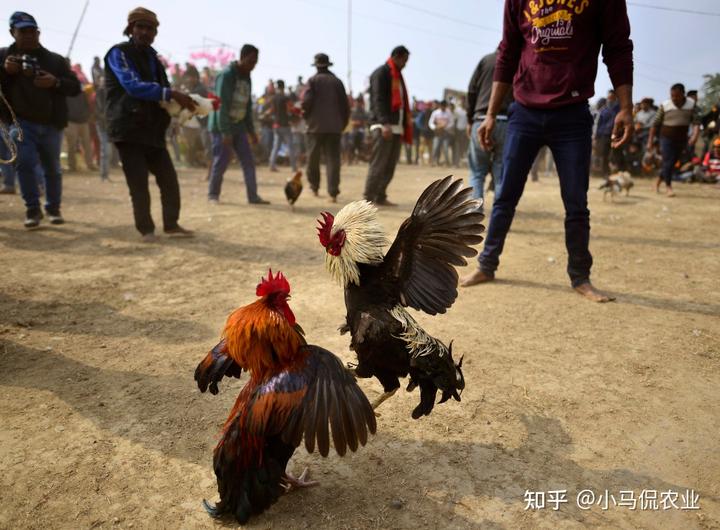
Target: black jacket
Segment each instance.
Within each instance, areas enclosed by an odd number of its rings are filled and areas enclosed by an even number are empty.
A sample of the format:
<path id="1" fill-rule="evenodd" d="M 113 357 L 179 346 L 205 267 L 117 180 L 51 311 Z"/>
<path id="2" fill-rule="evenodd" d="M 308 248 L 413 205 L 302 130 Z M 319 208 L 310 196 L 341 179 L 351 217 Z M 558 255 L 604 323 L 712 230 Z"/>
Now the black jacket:
<path id="1" fill-rule="evenodd" d="M 483 119 L 488 110 L 497 55 L 497 51 L 483 57 L 477 66 L 469 83 L 466 104 L 466 112 L 469 123 Z M 512 91 L 509 91 L 498 112 L 499 115 L 506 115 L 508 107 L 513 100 Z"/>
<path id="2" fill-rule="evenodd" d="M 341 133 L 348 123 L 350 112 L 347 96 L 344 85 L 330 70 L 319 72 L 310 78 L 303 96 L 302 105 L 304 116 L 307 122 L 307 133 Z"/>
<path id="3" fill-rule="evenodd" d="M 80 83 L 63 57 L 44 48 L 40 47 L 27 53 L 37 59 L 39 68 L 55 76 L 59 81 L 59 86 L 47 89 L 39 88 L 34 86 L 32 77 L 26 76 L 21 73 L 13 76 L 7 74 L 4 68 L 4 62 L 8 55 L 21 55 L 14 43 L 9 48 L 0 48 L 0 86 L 18 118 L 39 124 L 50 125 L 58 129 L 64 129 L 68 123 L 66 97 L 74 96 L 80 93 L 81 88 Z M 0 119 L 9 124 L 11 120 L 9 111 L 0 105 Z"/>
<path id="4" fill-rule="evenodd" d="M 379 67 L 371 74 L 370 83 L 370 101 L 369 124 L 387 124 L 394 125 L 399 123 L 400 117 L 400 110 L 393 112 L 391 111 L 392 93 L 392 78 L 390 67 L 385 63 Z M 407 94 L 407 88 L 402 80 L 402 88 L 405 94 Z"/>
<path id="5" fill-rule="evenodd" d="M 128 142 L 164 148 L 166 144 L 165 135 L 171 119 L 167 111 L 160 106 L 158 101 L 143 100 L 130 96 L 120 83 L 115 74 L 108 64 L 108 56 L 113 48 L 119 48 L 125 55 L 142 81 L 159 83 L 162 87 L 170 87 L 164 67 L 155 56 L 151 56 L 128 41 L 114 46 L 105 57 L 105 86 L 106 92 L 105 115 L 107 126 L 108 137 L 111 142 Z M 154 76 L 152 72 L 151 60 L 157 61 Z"/>

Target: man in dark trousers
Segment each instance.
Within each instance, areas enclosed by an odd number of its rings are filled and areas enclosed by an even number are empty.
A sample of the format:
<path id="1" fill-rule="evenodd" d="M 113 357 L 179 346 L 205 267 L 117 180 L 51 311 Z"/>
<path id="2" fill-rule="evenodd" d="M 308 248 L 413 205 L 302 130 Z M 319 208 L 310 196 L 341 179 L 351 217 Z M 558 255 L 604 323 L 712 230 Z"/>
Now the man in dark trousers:
<path id="1" fill-rule="evenodd" d="M 589 212 L 587 205 L 592 139 L 592 118 L 587 101 L 593 94 L 600 49 L 620 103 L 612 134 L 612 147 L 619 147 L 631 137 L 633 118 L 632 114 L 633 50 L 625 0 L 606 0 L 602 2 L 558 2 L 540 7 L 536 3 L 523 0 L 506 0 L 502 41 L 498 52 L 489 107 L 480 129 L 481 144 L 488 150 L 492 145 L 492 136 L 503 100 L 512 89 L 516 101 L 511 105 L 503 156 L 503 171 L 496 185 L 494 202 L 484 248 L 479 258 L 479 269 L 463 280 L 462 285 L 468 286 L 493 280 L 506 237 L 532 165 L 541 147 L 546 144 L 552 152 L 557 168 L 565 211 L 565 236 L 568 259 L 567 271 L 573 288 L 584 297 L 597 302 L 608 302 L 611 298 L 595 289 L 590 281 L 592 258 L 589 249 Z"/>
<path id="2" fill-rule="evenodd" d="M 309 79 L 302 100 L 302 108 L 307 124 L 308 161 L 307 176 L 313 192 L 317 197 L 320 183 L 320 153 L 325 153 L 328 192 L 331 202 L 336 202 L 339 193 L 341 150 L 341 134 L 349 120 L 350 110 L 347 96 L 343 83 L 328 68 L 332 65 L 327 54 L 319 53 L 315 55 L 313 66 L 317 67 L 317 73 Z"/>
<path id="3" fill-rule="evenodd" d="M 17 141 L 18 153 L 16 169 L 26 210 L 25 227 L 31 229 L 38 226 L 43 216 L 40 205 L 39 185 L 44 184 L 46 196 L 45 210 L 52 225 L 64 223 L 60 210 L 62 191 L 62 176 L 60 162 L 62 131 L 68 124 L 66 98 L 80 93 L 80 83 L 64 58 L 43 48 L 39 41 L 40 32 L 35 19 L 27 13 L 15 11 L 10 18 L 10 32 L 15 41 L 10 47 L 0 49 L 0 85 L 15 113 L 22 133 L 22 141 Z M 8 124 L 11 120 L 10 115 L 3 114 L 0 118 Z M 17 138 L 20 131 L 13 131 L 13 136 Z M 44 183 L 37 180 L 41 174 L 44 178 Z"/>
<path id="4" fill-rule="evenodd" d="M 468 158 L 470 173 L 470 184 L 472 185 L 474 198 L 484 198 L 484 188 L 486 175 L 490 172 L 493 179 L 498 179 L 502 171 L 502 153 L 505 140 L 507 124 L 507 110 L 512 100 L 512 94 L 508 93 L 499 110 L 496 119 L 496 124 L 493 134 L 493 146 L 488 150 L 483 149 L 478 132 L 488 110 L 497 55 L 497 50 L 482 58 L 478 64 L 469 83 L 466 107 L 468 126 L 467 134 L 470 139 L 470 147 L 468 153 Z"/>
<path id="5" fill-rule="evenodd" d="M 387 188 L 394 174 L 402 143 L 412 143 L 413 126 L 407 91 L 401 71 L 408 62 L 410 52 L 403 46 L 399 46 L 392 50 L 389 60 L 372 73 L 370 81 L 370 100 L 371 104 L 369 121 L 372 141 L 372 151 L 364 194 L 365 199 L 379 206 L 396 206 L 387 197 Z"/>
<path id="6" fill-rule="evenodd" d="M 136 8 L 130 12 L 124 33 L 130 39 L 112 47 L 105 57 L 106 116 L 108 137 L 117 147 L 132 200 L 135 225 L 145 242 L 156 241 L 155 228 L 150 209 L 149 172 L 154 174 L 161 193 L 164 232 L 169 236 L 180 237 L 192 237 L 192 232 L 181 227 L 178 223 L 180 208 L 180 192 L 176 171 L 166 147 L 165 136 L 171 117 L 160 105 L 161 101 L 175 100 L 182 107 L 193 111 L 195 107 L 194 101 L 186 94 L 171 89 L 164 68 L 152 46 L 156 36 L 159 23 L 156 14 L 144 8 Z"/>

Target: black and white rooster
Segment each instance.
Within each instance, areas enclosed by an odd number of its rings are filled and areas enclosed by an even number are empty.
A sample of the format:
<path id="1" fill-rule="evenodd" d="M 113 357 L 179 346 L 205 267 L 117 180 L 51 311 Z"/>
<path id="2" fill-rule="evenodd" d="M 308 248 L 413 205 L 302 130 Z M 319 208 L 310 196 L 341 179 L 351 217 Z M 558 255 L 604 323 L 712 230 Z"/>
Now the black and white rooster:
<path id="1" fill-rule="evenodd" d="M 420 386 L 421 401 L 411 414 L 416 419 L 432 411 L 438 391 L 442 393 L 441 403 L 452 397 L 459 401 L 465 383 L 461 368 L 463 358 L 456 364 L 452 357 L 452 343 L 448 346 L 426 333 L 406 309 L 410 307 L 433 315 L 446 312 L 457 297 L 458 276 L 454 266 L 467 265 L 466 258 L 478 254 L 471 246 L 481 242 L 484 216 L 479 210 L 482 202 L 472 199 L 472 190 L 450 176 L 429 185 L 418 200 L 410 217 L 403 222 L 390 249 L 383 253 L 388 241 L 385 233 L 378 221 L 376 208 L 369 201 L 355 201 L 343 207 L 335 217 L 324 211 L 318 227 L 319 240 L 326 250 L 326 269 L 345 287 L 346 324 L 340 328 L 341 333 L 352 332 L 351 347 L 356 353 L 359 361 L 354 373 L 359 377 L 377 377 L 385 391 L 373 404 L 374 408 L 395 393 L 400 386 L 399 378 L 409 376 L 408 392 Z"/>

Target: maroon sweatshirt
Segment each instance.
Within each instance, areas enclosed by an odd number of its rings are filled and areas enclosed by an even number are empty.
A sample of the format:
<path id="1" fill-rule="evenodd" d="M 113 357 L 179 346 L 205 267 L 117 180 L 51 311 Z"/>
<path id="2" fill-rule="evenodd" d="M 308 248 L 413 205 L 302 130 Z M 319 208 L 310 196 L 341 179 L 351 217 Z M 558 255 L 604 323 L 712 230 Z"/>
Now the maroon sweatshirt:
<path id="1" fill-rule="evenodd" d="M 495 81 L 513 84 L 514 99 L 523 105 L 536 108 L 554 108 L 587 100 L 593 96 L 600 48 L 612 82 L 615 87 L 633 83 L 633 71 L 632 44 L 625 0 L 506 0 L 505 5 L 502 42 L 499 49 L 494 76 Z"/>

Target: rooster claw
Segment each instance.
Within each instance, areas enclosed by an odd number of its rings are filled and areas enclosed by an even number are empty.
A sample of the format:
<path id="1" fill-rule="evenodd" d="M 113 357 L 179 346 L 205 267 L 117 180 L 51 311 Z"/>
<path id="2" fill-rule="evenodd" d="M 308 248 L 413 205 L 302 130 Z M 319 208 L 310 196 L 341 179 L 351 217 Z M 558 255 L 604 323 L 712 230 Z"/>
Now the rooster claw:
<path id="1" fill-rule="evenodd" d="M 218 518 L 222 516 L 222 511 L 218 505 L 214 505 L 205 499 L 203 499 L 202 503 L 204 508 L 210 516 L 214 518 Z"/>
<path id="2" fill-rule="evenodd" d="M 285 491 L 287 493 L 295 489 L 298 489 L 306 487 L 311 487 L 319 484 L 320 482 L 308 480 L 309 471 L 307 466 L 297 478 L 286 472 L 281 480 L 280 485 Z"/>

